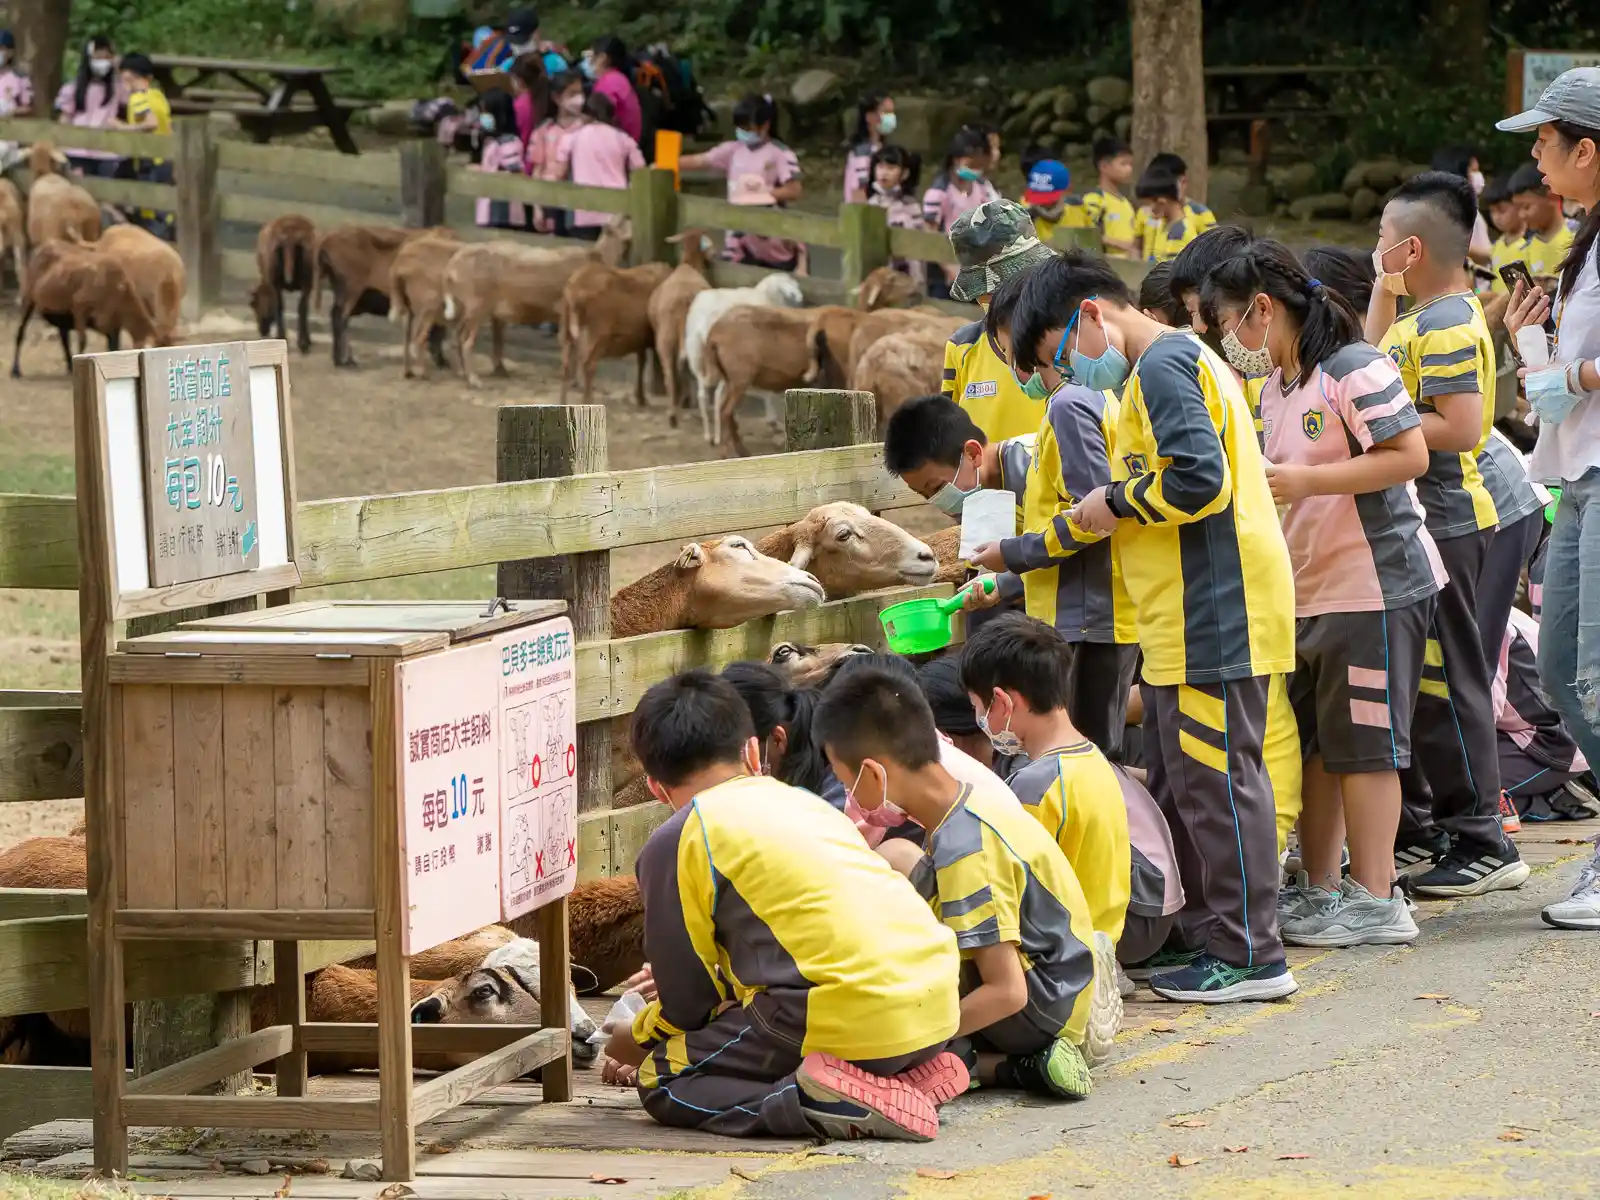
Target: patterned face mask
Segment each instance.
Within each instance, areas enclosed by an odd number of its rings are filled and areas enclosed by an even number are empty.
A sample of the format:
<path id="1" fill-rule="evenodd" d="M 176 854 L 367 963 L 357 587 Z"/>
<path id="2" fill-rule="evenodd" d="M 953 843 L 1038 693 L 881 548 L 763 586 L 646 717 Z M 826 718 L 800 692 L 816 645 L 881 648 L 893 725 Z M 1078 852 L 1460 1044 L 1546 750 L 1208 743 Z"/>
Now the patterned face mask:
<path id="1" fill-rule="evenodd" d="M 998 733 L 990 729 L 988 713 L 986 712 L 977 716 L 977 723 L 981 731 L 988 737 L 995 752 L 1004 756 L 1013 756 L 1023 751 L 1022 739 L 1010 729 L 1011 718 L 1008 717 L 1006 728 Z"/>
<path id="2" fill-rule="evenodd" d="M 1257 350 L 1244 346 L 1238 336 L 1238 330 L 1249 316 L 1250 309 L 1248 307 L 1234 328 L 1225 332 L 1221 341 L 1224 355 L 1230 365 L 1246 378 L 1255 378 L 1269 375 L 1275 367 L 1267 348 L 1267 336 L 1270 330 L 1270 318 L 1264 330 L 1262 344 Z"/>

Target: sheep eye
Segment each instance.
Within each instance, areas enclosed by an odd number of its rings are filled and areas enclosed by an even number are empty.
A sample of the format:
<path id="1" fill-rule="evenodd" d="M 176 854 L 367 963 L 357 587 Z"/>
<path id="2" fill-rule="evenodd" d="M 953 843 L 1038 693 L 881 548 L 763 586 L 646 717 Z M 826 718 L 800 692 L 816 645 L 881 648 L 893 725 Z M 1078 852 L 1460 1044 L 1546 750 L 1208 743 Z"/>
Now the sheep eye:
<path id="1" fill-rule="evenodd" d="M 837 541 L 842 542 L 850 540 L 854 535 L 854 531 L 848 528 L 842 528 L 836 536 Z"/>
<path id="2" fill-rule="evenodd" d="M 486 984 L 482 984 L 475 988 L 472 994 L 473 1001 L 481 1003 L 489 1001 L 497 996 L 497 991 L 492 985 Z"/>
<path id="3" fill-rule="evenodd" d="M 793 650 L 788 644 L 780 644 L 773 652 L 772 658 L 775 663 L 787 662 L 793 655 Z"/>

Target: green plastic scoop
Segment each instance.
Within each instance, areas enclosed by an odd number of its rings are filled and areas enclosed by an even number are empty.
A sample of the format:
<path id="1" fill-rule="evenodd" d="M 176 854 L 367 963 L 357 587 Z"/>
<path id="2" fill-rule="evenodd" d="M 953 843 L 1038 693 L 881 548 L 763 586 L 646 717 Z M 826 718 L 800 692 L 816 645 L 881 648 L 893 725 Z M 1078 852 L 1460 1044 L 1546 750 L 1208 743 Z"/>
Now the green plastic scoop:
<path id="1" fill-rule="evenodd" d="M 994 576 L 986 576 L 959 589 L 948 599 L 917 599 L 898 603 L 883 610 L 879 615 L 890 650 L 898 654 L 908 655 L 932 652 L 948 647 L 952 640 L 951 617 L 961 609 L 970 588 L 982 585 L 986 594 L 993 594 L 996 585 Z"/>

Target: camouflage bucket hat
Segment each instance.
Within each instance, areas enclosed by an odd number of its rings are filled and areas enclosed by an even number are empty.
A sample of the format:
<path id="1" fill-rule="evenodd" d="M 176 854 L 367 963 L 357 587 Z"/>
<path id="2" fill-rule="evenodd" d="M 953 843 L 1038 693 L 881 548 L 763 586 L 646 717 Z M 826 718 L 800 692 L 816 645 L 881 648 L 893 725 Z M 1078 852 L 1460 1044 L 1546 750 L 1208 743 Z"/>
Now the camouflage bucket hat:
<path id="1" fill-rule="evenodd" d="M 960 270 L 950 289 L 951 298 L 967 302 L 995 291 L 1005 280 L 1050 258 L 1054 253 L 1038 240 L 1033 222 L 1027 211 L 1013 201 L 1001 199 L 987 202 L 959 217 L 950 230 L 949 239 L 956 254 Z"/>

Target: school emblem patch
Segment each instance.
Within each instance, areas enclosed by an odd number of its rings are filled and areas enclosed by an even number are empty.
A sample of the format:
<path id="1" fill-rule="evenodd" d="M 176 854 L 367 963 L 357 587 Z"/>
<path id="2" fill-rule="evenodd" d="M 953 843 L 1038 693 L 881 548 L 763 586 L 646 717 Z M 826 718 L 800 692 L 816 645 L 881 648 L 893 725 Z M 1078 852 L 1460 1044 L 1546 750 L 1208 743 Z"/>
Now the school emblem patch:
<path id="1" fill-rule="evenodd" d="M 1405 367 L 1407 358 L 1405 350 L 1402 345 L 1395 345 L 1389 351 L 1389 356 L 1396 366 L 1402 369 Z"/>
<path id="2" fill-rule="evenodd" d="M 1147 457 L 1142 454 L 1131 453 L 1123 456 L 1123 460 L 1130 477 L 1137 477 L 1147 473 L 1148 469 Z"/>
<path id="3" fill-rule="evenodd" d="M 1324 414 L 1318 410 L 1312 410 L 1304 413 L 1302 424 L 1304 432 L 1308 439 L 1315 441 L 1321 436 L 1324 428 Z"/>

